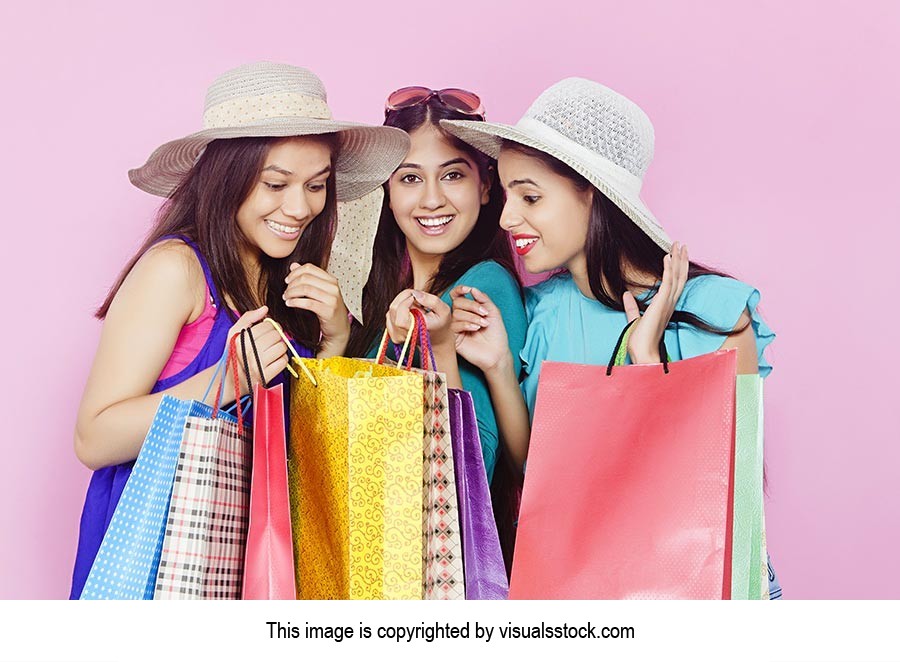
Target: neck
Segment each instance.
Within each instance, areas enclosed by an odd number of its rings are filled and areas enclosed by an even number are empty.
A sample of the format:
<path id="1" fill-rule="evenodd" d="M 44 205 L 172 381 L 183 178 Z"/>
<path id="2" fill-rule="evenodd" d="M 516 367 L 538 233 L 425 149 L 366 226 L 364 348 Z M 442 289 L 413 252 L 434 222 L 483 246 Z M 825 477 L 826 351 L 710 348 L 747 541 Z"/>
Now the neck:
<path id="1" fill-rule="evenodd" d="M 413 288 L 424 291 L 433 278 L 438 272 L 443 255 L 436 255 L 426 254 L 419 251 L 407 240 L 407 249 L 410 259 L 413 276 Z"/>
<path id="2" fill-rule="evenodd" d="M 242 262 L 246 276 L 249 290 L 254 299 L 257 299 L 258 293 L 259 280 L 261 271 L 261 263 L 258 249 L 253 249 L 249 247 L 245 247 L 242 252 Z M 263 302 L 256 301 L 258 305 L 262 305 Z"/>
<path id="3" fill-rule="evenodd" d="M 572 276 L 574 281 L 582 294 L 587 298 L 596 299 L 591 289 L 588 274 L 586 255 L 581 253 L 567 263 L 566 267 Z M 626 289 L 636 297 L 653 287 L 658 281 L 657 277 L 653 274 L 641 272 L 626 264 L 623 268 L 626 281 L 631 284 Z M 608 281 L 601 273 L 601 280 L 604 291 L 613 297 Z"/>

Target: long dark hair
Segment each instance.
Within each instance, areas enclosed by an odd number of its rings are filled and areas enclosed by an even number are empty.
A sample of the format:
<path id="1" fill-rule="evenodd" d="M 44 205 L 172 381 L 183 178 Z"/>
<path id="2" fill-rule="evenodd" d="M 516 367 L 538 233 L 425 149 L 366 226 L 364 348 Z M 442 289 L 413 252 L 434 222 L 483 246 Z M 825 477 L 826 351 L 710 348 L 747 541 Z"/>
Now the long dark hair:
<path id="1" fill-rule="evenodd" d="M 589 285 L 594 298 L 609 308 L 624 311 L 623 296 L 629 287 L 645 287 L 646 283 L 637 283 L 626 276 L 626 268 L 641 274 L 652 274 L 657 281 L 662 278 L 665 250 L 657 244 L 632 221 L 627 215 L 583 177 L 561 161 L 541 151 L 510 141 L 504 141 L 502 147 L 539 161 L 555 173 L 570 180 L 578 191 L 584 192 L 593 188 L 593 198 L 586 243 L 586 257 Z M 669 322 L 673 324 L 686 323 L 706 331 L 722 335 L 734 335 L 744 329 L 724 329 L 711 325 L 698 316 L 687 311 L 675 311 Z M 705 275 L 731 276 L 690 260 L 687 279 Z M 650 296 L 637 298 L 638 307 L 644 311 L 652 299 L 655 290 Z"/>
<path id="2" fill-rule="evenodd" d="M 472 117 L 451 109 L 434 97 L 428 102 L 390 112 L 383 125 L 401 128 L 409 134 L 428 122 L 476 163 L 481 180 L 490 183 L 489 200 L 481 209 L 473 229 L 460 245 L 443 256 L 438 270 L 426 288 L 428 292 L 439 296 L 471 267 L 484 260 L 494 260 L 506 269 L 521 286 L 508 234 L 499 227 L 499 220 L 504 201 L 502 189 L 496 177 L 496 162 L 472 147 L 446 132 L 440 125 L 441 119 L 472 119 Z M 383 329 L 384 319 L 393 298 L 402 290 L 412 286 L 412 272 L 407 251 L 406 239 L 394 217 L 389 205 L 389 187 L 385 184 L 385 198 L 374 244 L 372 268 L 363 293 L 363 314 L 365 325 L 354 322 L 346 352 L 347 356 L 365 356 L 375 343 Z"/>
<path id="3" fill-rule="evenodd" d="M 124 268 L 95 315 L 100 319 L 105 318 L 114 297 L 135 264 L 146 251 L 166 235 L 183 235 L 195 242 L 208 262 L 213 281 L 223 301 L 227 298 L 241 313 L 266 303 L 270 316 L 280 321 L 288 334 L 307 347 L 316 348 L 319 342 L 319 321 L 313 313 L 287 307 L 278 288 L 268 284 L 283 284 L 292 261 L 312 263 L 323 268 L 327 262 L 335 225 L 336 205 L 334 175 L 330 175 L 326 184 L 326 204 L 316 220 L 305 229 L 292 254 L 280 260 L 261 254 L 259 279 L 254 290 L 249 282 L 240 254 L 247 241 L 236 222 L 237 211 L 256 184 L 269 149 L 287 138 L 237 138 L 212 141 L 183 181 L 161 208 L 155 223 L 141 247 Z M 318 137 L 332 148 L 332 163 L 336 163 L 338 142 L 335 134 Z M 224 304 L 226 314 L 236 321 L 234 313 Z"/>

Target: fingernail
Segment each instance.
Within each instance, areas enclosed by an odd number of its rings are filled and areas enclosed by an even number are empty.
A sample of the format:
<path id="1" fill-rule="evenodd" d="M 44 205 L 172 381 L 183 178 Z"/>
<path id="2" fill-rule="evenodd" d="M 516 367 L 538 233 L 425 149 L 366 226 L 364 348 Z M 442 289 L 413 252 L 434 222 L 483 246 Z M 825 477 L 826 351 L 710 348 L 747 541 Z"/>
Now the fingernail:
<path id="1" fill-rule="evenodd" d="M 485 316 L 489 314 L 487 309 L 484 308 L 484 307 L 480 307 L 479 306 L 478 311 L 480 314 Z"/>
<path id="2" fill-rule="evenodd" d="M 481 328 L 479 325 L 472 323 L 471 322 L 468 326 L 470 330 L 475 331 L 480 329 Z"/>
<path id="3" fill-rule="evenodd" d="M 484 319 L 480 321 L 482 327 L 486 327 L 490 324 L 489 320 Z"/>

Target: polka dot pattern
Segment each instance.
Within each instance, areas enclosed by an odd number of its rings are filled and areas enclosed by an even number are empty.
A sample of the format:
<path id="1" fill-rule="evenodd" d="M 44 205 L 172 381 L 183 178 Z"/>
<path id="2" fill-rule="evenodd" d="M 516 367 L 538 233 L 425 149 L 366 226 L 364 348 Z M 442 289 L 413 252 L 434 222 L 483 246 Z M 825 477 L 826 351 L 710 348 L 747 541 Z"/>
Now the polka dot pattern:
<path id="1" fill-rule="evenodd" d="M 383 188 L 379 186 L 370 193 L 358 199 L 338 203 L 338 221 L 327 270 L 338 280 L 345 304 L 355 319 L 362 322 L 362 293 L 372 265 L 372 253 L 384 196 Z"/>
<path id="2" fill-rule="evenodd" d="M 207 109 L 204 114 L 203 125 L 205 129 L 253 125 L 264 119 L 289 116 L 325 120 L 331 119 L 331 113 L 324 100 L 292 92 L 242 97 L 229 100 Z"/>
<path id="3" fill-rule="evenodd" d="M 179 451 L 186 421 L 189 416 L 208 414 L 209 407 L 198 402 L 181 400 L 165 395 L 160 404 L 129 479 L 125 487 L 83 589 L 81 599 L 152 599 L 165 529 L 165 525 Z"/>

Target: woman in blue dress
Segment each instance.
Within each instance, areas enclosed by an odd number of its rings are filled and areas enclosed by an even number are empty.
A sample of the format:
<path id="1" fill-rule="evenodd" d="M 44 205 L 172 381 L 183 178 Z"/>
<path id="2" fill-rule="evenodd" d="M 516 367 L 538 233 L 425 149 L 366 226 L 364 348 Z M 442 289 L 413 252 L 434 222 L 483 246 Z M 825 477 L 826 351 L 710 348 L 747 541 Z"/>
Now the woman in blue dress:
<path id="1" fill-rule="evenodd" d="M 500 225 L 510 234 L 528 273 L 553 273 L 550 278 L 526 291 L 526 308 L 529 324 L 522 355 L 521 397 L 510 386 L 503 400 L 527 430 L 528 417 L 533 416 L 539 376 L 543 360 L 605 365 L 625 324 L 636 319 L 627 344 L 630 363 L 658 363 L 661 338 L 672 360 L 688 358 L 723 348 L 736 348 L 738 373 L 768 375 L 771 369 L 763 350 L 775 337 L 758 313 L 759 293 L 752 287 L 688 259 L 687 248 L 672 241 L 639 196 L 644 174 L 653 156 L 653 127 L 645 113 L 627 98 L 593 81 L 571 77 L 554 85 L 539 96 L 516 126 L 482 122 L 443 121 L 446 130 L 498 160 L 499 179 L 507 195 Z M 482 292 L 472 292 L 473 299 L 454 297 L 453 330 L 463 338 L 460 354 L 475 365 L 512 365 L 498 308 Z M 770 596 L 780 598 L 780 589 L 770 567 Z"/>

